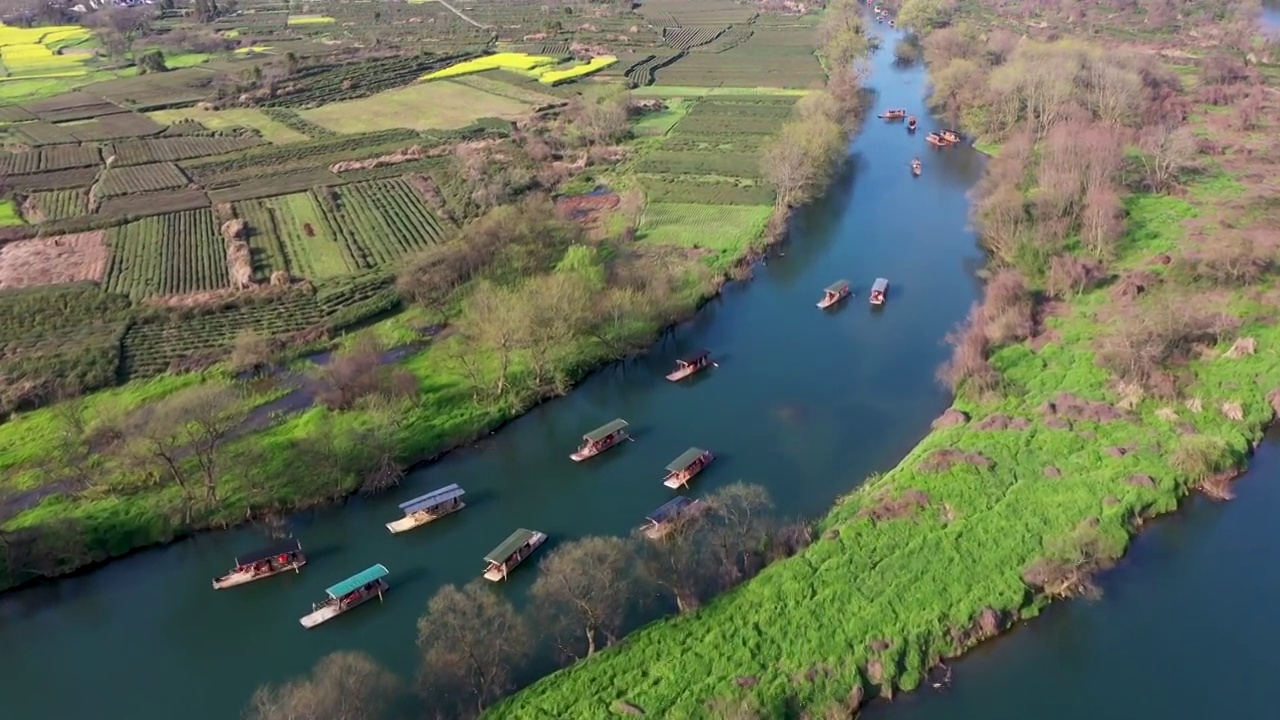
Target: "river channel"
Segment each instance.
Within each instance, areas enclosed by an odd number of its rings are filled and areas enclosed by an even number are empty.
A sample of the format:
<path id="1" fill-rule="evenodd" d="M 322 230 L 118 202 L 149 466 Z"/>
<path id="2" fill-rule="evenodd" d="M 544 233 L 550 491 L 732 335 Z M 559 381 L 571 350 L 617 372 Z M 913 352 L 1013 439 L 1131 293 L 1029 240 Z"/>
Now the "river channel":
<path id="1" fill-rule="evenodd" d="M 661 484 L 664 466 L 692 444 L 714 450 L 720 458 L 693 483 L 697 495 L 740 479 L 766 485 L 784 514 L 816 517 L 870 473 L 890 468 L 923 434 L 949 401 L 933 377 L 946 352 L 941 340 L 981 291 L 975 272 L 983 261 L 967 222 L 967 193 L 980 176 L 983 159 L 966 147 L 931 153 L 923 136 L 938 125 L 924 113 L 925 72 L 892 65 L 893 30 L 878 26 L 887 43 L 873 60 L 877 107 L 905 107 L 922 118 L 918 134 L 873 119 L 851 146 L 851 165 L 826 198 L 796 219 L 793 241 L 757 269 L 754 281 L 735 284 L 643 359 L 602 370 L 565 398 L 543 405 L 484 441 L 413 473 L 396 492 L 299 515 L 293 525 L 311 559 L 302 573 L 215 593 L 209 580 L 229 569 L 234 556 L 263 542 L 253 529 L 211 533 L 134 555 L 89 572 L 0 597 L 0 714 L 8 720 L 93 718 L 103 720 L 224 720 L 237 717 L 256 686 L 306 672 L 323 654 L 340 649 L 364 649 L 407 679 L 415 675 L 415 621 L 437 587 L 478 577 L 484 555 L 518 526 L 541 530 L 555 543 L 590 534 L 624 534 L 671 495 Z M 388 597 L 308 632 L 297 623 L 326 587 L 376 562 L 390 568 Z M 383 525 L 398 516 L 397 503 L 450 482 L 468 490 L 465 511 L 412 533 L 392 537 Z M 583 433 L 617 416 L 631 422 L 636 441 L 580 465 L 567 458 Z M 677 357 L 699 347 L 709 347 L 720 366 L 677 386 L 662 379 Z M 851 281 L 855 296 L 833 312 L 814 308 L 825 286 L 843 277 Z M 888 306 L 872 312 L 867 289 L 879 275 L 892 280 Z M 509 584 L 494 588 L 519 600 L 537 572 L 523 565 Z M 925 159 L 923 177 L 912 178 L 908 162 L 917 155 Z"/>

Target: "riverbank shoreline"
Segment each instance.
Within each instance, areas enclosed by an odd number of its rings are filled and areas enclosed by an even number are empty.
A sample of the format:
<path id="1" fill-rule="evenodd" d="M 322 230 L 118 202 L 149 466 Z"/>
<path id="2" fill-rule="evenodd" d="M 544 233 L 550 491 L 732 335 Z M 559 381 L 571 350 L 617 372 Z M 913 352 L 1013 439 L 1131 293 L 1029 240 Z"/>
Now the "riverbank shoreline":
<path id="1" fill-rule="evenodd" d="M 1174 512 L 1196 488 L 1217 499 L 1230 498 L 1229 482 L 1247 469 L 1250 454 L 1280 411 L 1280 365 L 1265 357 L 1280 341 L 1274 319 L 1251 304 L 1273 297 L 1271 283 L 1216 298 L 1236 316 L 1229 330 L 1201 343 L 1182 366 L 1179 391 L 1172 397 L 1120 384 L 1099 364 L 1097 341 L 1114 335 L 1119 305 L 1138 313 L 1177 297 L 1150 268 L 1154 252 L 1187 251 L 1184 223 L 1244 197 L 1243 187 L 1228 170 L 1204 173 L 1176 195 L 1135 192 L 1124 199 L 1129 222 L 1115 274 L 1045 311 L 1031 337 L 997 347 L 988 358 L 1002 385 L 996 398 L 957 399 L 928 435 L 893 468 L 850 492 L 818 523 L 820 538 L 797 557 L 779 562 L 696 613 L 658 621 L 636 631 L 620 645 L 531 685 L 486 713 L 489 718 L 595 717 L 616 701 L 662 717 L 710 717 L 709 706 L 742 707 L 762 718 L 809 712 L 854 713 L 864 702 L 920 688 L 931 669 L 1035 616 L 1053 600 L 1096 593 L 1089 577 L 1114 565 L 1147 520 Z M 1150 278 L 1136 293 L 1120 294 L 1139 272 Z"/>

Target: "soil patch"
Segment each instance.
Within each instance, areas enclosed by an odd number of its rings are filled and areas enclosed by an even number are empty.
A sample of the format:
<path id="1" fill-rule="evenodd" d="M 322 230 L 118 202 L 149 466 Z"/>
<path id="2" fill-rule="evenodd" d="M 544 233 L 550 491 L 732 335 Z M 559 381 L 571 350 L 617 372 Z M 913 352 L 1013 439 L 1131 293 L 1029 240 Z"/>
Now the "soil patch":
<path id="1" fill-rule="evenodd" d="M 593 229 L 598 228 L 607 213 L 619 205 L 620 199 L 616 193 L 608 192 L 563 197 L 556 200 L 555 205 L 557 213 L 564 219 L 578 222 L 586 228 Z"/>
<path id="2" fill-rule="evenodd" d="M 9 289 L 86 281 L 100 281 L 104 274 L 108 255 L 104 231 L 91 232 L 14 241 L 0 245 L 0 289 Z"/>
<path id="3" fill-rule="evenodd" d="M 1018 417 L 1012 418 L 1003 414 L 998 413 L 988 416 L 973 427 L 978 430 L 996 431 L 1001 430 L 1025 430 L 1029 428 L 1031 424 L 1027 419 Z"/>
<path id="4" fill-rule="evenodd" d="M 1106 403 L 1091 401 L 1074 395 L 1070 393 L 1059 393 L 1054 400 L 1043 404 L 1039 410 L 1046 419 L 1046 424 L 1050 420 L 1057 418 L 1069 421 L 1087 421 L 1101 423 L 1111 422 L 1125 418 L 1125 413 L 1113 406 Z"/>
<path id="5" fill-rule="evenodd" d="M 919 509 L 928 505 L 930 498 L 925 492 L 910 488 L 897 497 L 890 496 L 881 498 L 877 503 L 863 508 L 858 512 L 857 517 L 870 518 L 874 521 L 879 522 L 907 517 L 913 514 Z"/>
<path id="6" fill-rule="evenodd" d="M 958 464 L 966 464 L 985 469 L 989 469 L 995 465 L 994 461 L 990 458 L 978 453 L 969 453 L 952 448 L 944 448 L 933 452 L 920 463 L 920 469 L 927 472 L 944 472 Z"/>
<path id="7" fill-rule="evenodd" d="M 942 429 L 965 424 L 969 421 L 969 416 L 964 412 L 953 408 L 949 408 L 931 424 L 932 429 Z"/>

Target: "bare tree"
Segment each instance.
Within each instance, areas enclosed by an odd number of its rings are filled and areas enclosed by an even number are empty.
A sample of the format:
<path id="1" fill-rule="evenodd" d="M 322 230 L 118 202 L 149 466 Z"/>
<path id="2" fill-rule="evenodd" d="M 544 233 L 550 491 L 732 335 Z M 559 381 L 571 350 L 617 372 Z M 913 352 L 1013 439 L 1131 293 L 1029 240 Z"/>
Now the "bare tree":
<path id="1" fill-rule="evenodd" d="M 540 564 L 539 575 L 530 592 L 531 602 L 546 620 L 546 626 L 553 632 L 562 651 L 573 657 L 581 656 L 580 648 L 585 640 L 585 653 L 588 657 L 595 652 L 600 641 L 607 645 L 615 641 L 629 603 L 633 601 L 638 578 L 634 564 L 635 557 L 627 541 L 614 537 L 587 537 L 566 544 L 553 551 Z"/>
<path id="2" fill-rule="evenodd" d="M 1146 187 L 1153 192 L 1165 192 L 1175 184 L 1182 173 L 1196 166 L 1197 143 L 1195 137 L 1187 127 L 1175 127 L 1165 124 L 1144 130 L 1140 134 L 1139 146 L 1143 152 L 1140 158 L 1143 171 L 1143 180 Z"/>
<path id="3" fill-rule="evenodd" d="M 482 713 L 487 705 L 510 688 L 513 675 L 530 655 L 532 638 L 524 621 L 506 599 L 494 593 L 476 580 L 461 588 L 451 585 L 441 588 L 429 601 L 427 611 L 418 621 L 418 643 L 423 655 L 420 683 L 424 695 L 439 717 L 459 718 Z"/>
<path id="4" fill-rule="evenodd" d="M 275 361 L 277 354 L 277 349 L 274 343 L 251 329 L 244 329 L 239 332 L 235 338 L 229 362 L 230 368 L 235 372 L 249 372 L 256 373 L 269 366 Z"/>
<path id="5" fill-rule="evenodd" d="M 715 557 L 724 588 L 731 587 L 754 574 L 763 566 L 764 552 L 773 523 L 768 513 L 773 509 L 773 502 L 766 489 L 761 486 L 737 482 L 715 491 L 704 500 L 710 509 L 706 525 L 709 537 L 708 546 Z"/>
<path id="6" fill-rule="evenodd" d="M 1081 219 L 1080 237 L 1083 243 L 1096 258 L 1107 259 L 1115 255 L 1117 244 L 1124 232 L 1124 206 L 1117 191 L 1110 187 L 1102 186 L 1090 190 L 1085 196 Z"/>
<path id="7" fill-rule="evenodd" d="M 705 543 L 706 517 L 701 513 L 684 513 L 671 520 L 670 529 L 657 541 L 637 540 L 637 553 L 643 578 L 664 590 L 675 603 L 679 612 L 684 613 L 698 609 L 711 588 L 707 580 L 715 575 L 716 559 Z"/>
<path id="8" fill-rule="evenodd" d="M 410 396 L 417 393 L 419 389 L 417 378 L 407 371 L 384 361 L 382 344 L 371 334 L 363 334 L 351 346 L 334 354 L 328 363 L 315 372 L 315 378 L 321 388 L 317 393 L 317 398 L 330 409 L 343 410 L 351 408 L 362 398 L 375 397 L 394 399 Z"/>
<path id="9" fill-rule="evenodd" d="M 502 398 L 508 389 L 513 361 L 525 334 L 524 317 L 516 294 L 492 283 L 482 281 L 473 291 L 468 299 L 460 325 L 462 334 L 490 353 L 497 363 L 492 380 L 491 396 L 495 398 Z"/>
<path id="10" fill-rule="evenodd" d="M 345 651 L 324 656 L 316 665 L 310 675 L 281 685 L 260 687 L 252 697 L 246 716 L 250 720 L 377 720 L 385 715 L 395 700 L 399 685 L 394 676 L 364 653 Z"/>

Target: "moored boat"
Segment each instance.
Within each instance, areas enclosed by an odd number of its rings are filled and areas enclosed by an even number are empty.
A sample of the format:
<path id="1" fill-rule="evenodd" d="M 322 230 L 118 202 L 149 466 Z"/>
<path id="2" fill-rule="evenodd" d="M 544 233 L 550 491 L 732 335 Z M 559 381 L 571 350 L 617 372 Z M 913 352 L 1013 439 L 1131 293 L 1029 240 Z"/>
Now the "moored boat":
<path id="1" fill-rule="evenodd" d="M 958 144 L 961 140 L 961 136 L 956 132 L 952 130 L 943 130 L 941 133 L 941 138 L 949 144 Z"/>
<path id="2" fill-rule="evenodd" d="M 300 541 L 293 539 L 281 541 L 253 552 L 235 558 L 235 568 L 228 573 L 212 581 L 213 589 L 224 589 L 241 585 L 292 570 L 297 572 L 307 561 L 301 549 Z"/>
<path id="3" fill-rule="evenodd" d="M 384 579 L 389 573 L 385 566 L 377 564 L 326 589 L 327 599 L 320 603 L 314 603 L 312 612 L 300 619 L 302 627 L 309 629 L 327 621 L 356 607 L 375 597 L 381 600 L 389 586 Z"/>
<path id="4" fill-rule="evenodd" d="M 487 564 L 483 577 L 493 582 L 506 580 L 510 571 L 520 564 L 536 550 L 548 537 L 543 533 L 522 528 L 517 530 L 485 556 Z"/>
<path id="5" fill-rule="evenodd" d="M 921 175 L 922 171 L 922 162 L 917 158 L 913 158 L 911 162 L 911 170 L 913 175 L 917 177 Z"/>
<path id="6" fill-rule="evenodd" d="M 708 350 L 701 349 L 677 361 L 677 367 L 673 372 L 666 375 L 666 379 L 673 382 L 677 382 L 684 379 L 705 369 L 712 364 Z"/>
<path id="7" fill-rule="evenodd" d="M 628 423 L 621 419 L 616 419 L 584 435 L 582 445 L 570 457 L 577 463 L 596 455 L 614 446 L 620 442 L 631 439 L 627 431 Z"/>
<path id="8" fill-rule="evenodd" d="M 679 489 L 686 486 L 692 478 L 704 469 L 714 458 L 714 454 L 709 451 L 694 447 L 687 450 L 666 466 L 667 473 L 662 484 L 672 489 Z"/>
<path id="9" fill-rule="evenodd" d="M 411 530 L 464 508 L 465 504 L 460 498 L 465 492 L 458 484 L 452 484 L 400 504 L 399 508 L 404 512 L 404 517 L 385 524 L 389 531 L 394 534 Z"/>
<path id="10" fill-rule="evenodd" d="M 824 296 L 817 304 L 818 309 L 827 309 L 850 295 L 850 286 L 848 280 L 840 280 L 827 287 L 824 291 Z"/>
<path id="11" fill-rule="evenodd" d="M 872 287 L 870 294 L 870 304 L 879 306 L 884 304 L 887 298 L 887 294 L 889 283 L 886 278 L 877 278 Z"/>
<path id="12" fill-rule="evenodd" d="M 681 495 L 673 498 L 646 516 L 644 525 L 640 528 L 640 532 L 650 540 L 658 540 L 665 536 L 678 524 L 679 520 L 704 508 L 705 504 L 700 500 Z"/>
<path id="13" fill-rule="evenodd" d="M 950 144 L 947 140 L 946 141 L 940 133 L 932 132 L 926 136 L 926 140 L 929 144 L 939 148 L 945 147 Z"/>
<path id="14" fill-rule="evenodd" d="M 885 120 L 900 120 L 906 118 L 907 114 L 905 109 L 888 109 L 878 117 Z"/>

